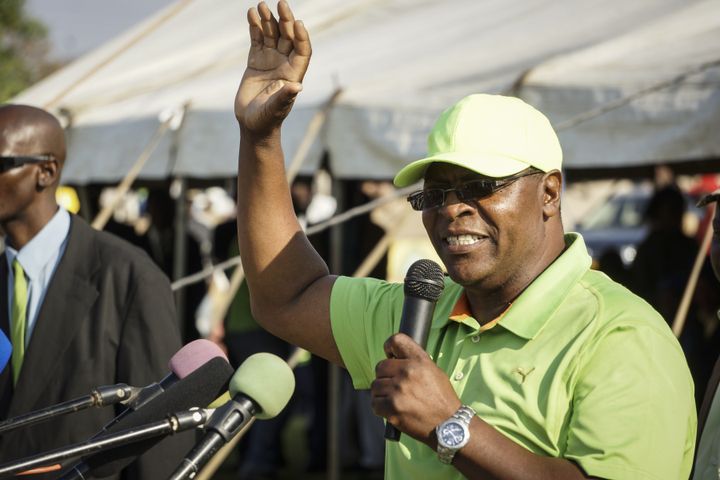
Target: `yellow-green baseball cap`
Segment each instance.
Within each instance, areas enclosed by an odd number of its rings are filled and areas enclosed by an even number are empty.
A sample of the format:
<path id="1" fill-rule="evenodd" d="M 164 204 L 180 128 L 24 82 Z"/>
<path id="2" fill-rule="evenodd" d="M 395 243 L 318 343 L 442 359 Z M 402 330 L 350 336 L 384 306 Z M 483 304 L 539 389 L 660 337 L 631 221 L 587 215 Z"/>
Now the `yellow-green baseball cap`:
<path id="1" fill-rule="evenodd" d="M 558 138 L 549 121 L 541 112 L 518 98 L 498 95 L 474 94 L 464 98 L 443 112 L 435 124 L 428 138 L 428 156 L 409 164 L 399 171 L 394 180 L 394 184 L 399 187 L 408 186 L 422 179 L 428 166 L 437 162 L 453 164 L 489 177 L 500 178 L 515 174 L 532 166 L 544 172 L 562 168 L 562 152 Z"/>

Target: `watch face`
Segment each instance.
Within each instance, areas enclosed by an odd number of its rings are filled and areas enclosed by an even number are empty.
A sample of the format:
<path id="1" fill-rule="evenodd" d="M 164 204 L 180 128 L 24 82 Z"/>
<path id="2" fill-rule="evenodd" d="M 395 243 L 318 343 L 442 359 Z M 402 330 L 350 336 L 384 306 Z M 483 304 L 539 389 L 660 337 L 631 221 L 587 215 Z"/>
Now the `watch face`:
<path id="1" fill-rule="evenodd" d="M 447 422 L 442 427 L 439 433 L 439 441 L 445 446 L 451 448 L 461 446 L 464 440 L 465 440 L 466 432 L 465 428 L 459 422 Z"/>

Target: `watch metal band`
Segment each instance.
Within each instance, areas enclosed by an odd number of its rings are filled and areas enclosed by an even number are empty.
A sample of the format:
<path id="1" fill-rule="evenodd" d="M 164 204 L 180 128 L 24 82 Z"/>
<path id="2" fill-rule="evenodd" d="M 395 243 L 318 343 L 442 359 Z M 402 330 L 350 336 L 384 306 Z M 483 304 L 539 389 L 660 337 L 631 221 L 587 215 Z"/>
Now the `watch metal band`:
<path id="1" fill-rule="evenodd" d="M 476 415 L 476 412 L 470 407 L 466 405 L 462 405 L 449 419 L 440 424 L 439 428 L 446 423 L 454 419 L 463 424 L 466 428 L 467 433 L 469 436 L 469 430 L 468 430 L 472 417 Z M 443 463 L 450 465 L 456 453 L 461 448 L 451 448 L 441 445 L 438 438 L 438 444 L 437 451 L 439 460 Z"/>

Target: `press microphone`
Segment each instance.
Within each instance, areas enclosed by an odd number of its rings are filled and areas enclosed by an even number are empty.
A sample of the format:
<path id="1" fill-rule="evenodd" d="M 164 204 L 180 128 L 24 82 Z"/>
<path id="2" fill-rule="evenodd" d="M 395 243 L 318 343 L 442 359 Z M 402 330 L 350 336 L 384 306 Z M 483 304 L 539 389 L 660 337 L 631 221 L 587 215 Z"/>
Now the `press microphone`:
<path id="1" fill-rule="evenodd" d="M 258 353 L 247 358 L 238 369 L 230 381 L 229 390 L 232 397 L 227 403 L 216 410 L 205 425 L 206 434 L 186 456 L 180 465 L 169 478 L 170 480 L 191 479 L 201 470 L 220 448 L 231 440 L 247 425 L 255 418 L 262 419 L 272 418 L 281 412 L 288 402 L 295 388 L 295 382 L 293 372 L 284 360 L 270 353 Z"/>
<path id="2" fill-rule="evenodd" d="M 438 264 L 428 259 L 422 259 L 413 263 L 408 270 L 404 282 L 404 290 L 405 298 L 402 312 L 399 332 L 407 335 L 425 350 L 436 303 L 441 295 L 444 288 L 444 275 Z M 386 423 L 385 438 L 392 441 L 399 441 L 401 432 L 390 423 Z"/>
<path id="3" fill-rule="evenodd" d="M 222 357 L 214 357 L 182 379 L 175 382 L 164 391 L 131 412 L 112 422 L 92 439 L 100 439 L 104 435 L 138 427 L 161 419 L 171 412 L 177 412 L 207 405 L 219 396 L 226 390 L 233 371 L 228 362 Z M 88 478 L 88 476 L 100 478 L 115 474 L 131 463 L 139 456 L 159 442 L 162 438 L 154 438 L 92 455 L 85 458 L 62 477 L 63 480 Z"/>
<path id="4" fill-rule="evenodd" d="M 9 362 L 11 356 L 12 350 L 12 346 L 10 341 L 4 333 L 4 332 L 0 330 L 0 373 L 2 373 L 4 369 Z"/>
<path id="5" fill-rule="evenodd" d="M 59 464 L 47 466 L 49 462 L 56 462 L 104 450 L 155 437 L 168 435 L 202 426 L 208 419 L 210 410 L 202 409 L 194 409 L 168 414 L 165 418 L 152 423 L 105 435 L 99 438 L 86 441 L 39 454 L 6 464 L 0 465 L 0 479 L 10 475 L 31 475 L 50 472 L 61 469 Z"/>
<path id="6" fill-rule="evenodd" d="M 155 398 L 177 382 L 181 380 L 214 358 L 221 358 L 228 364 L 227 357 L 220 347 L 211 341 L 204 339 L 198 339 L 187 344 L 175 353 L 168 363 L 170 373 L 158 382 L 148 385 L 134 395 L 128 403 L 128 408 L 122 412 L 109 423 L 103 427 L 103 433 L 119 422 L 125 417 Z"/>
<path id="7" fill-rule="evenodd" d="M 174 383 L 183 378 L 214 357 L 220 357 L 227 360 L 223 351 L 213 342 L 206 340 L 196 340 L 186 345 L 173 355 L 168 364 L 170 371 L 160 382 L 149 385 L 143 388 L 133 387 L 123 383 L 112 385 L 95 387 L 89 394 L 72 400 L 20 415 L 16 417 L 0 422 L 0 434 L 22 427 L 45 421 L 56 417 L 94 407 L 103 407 L 120 403 L 127 406 L 126 410 L 113 420 L 114 423 L 157 396 Z M 2 346 L 4 334 L 0 338 L 0 365 L 2 365 Z"/>
<path id="8" fill-rule="evenodd" d="M 8 419 L 0 423 L 0 435 L 12 430 L 22 427 L 38 423 L 63 415 L 79 411 L 93 407 L 102 407 L 119 403 L 126 403 L 132 396 L 134 391 L 140 391 L 140 389 L 128 386 L 127 384 L 119 383 L 119 384 L 95 387 L 90 394 L 69 401 L 54 405 L 35 411 Z"/>

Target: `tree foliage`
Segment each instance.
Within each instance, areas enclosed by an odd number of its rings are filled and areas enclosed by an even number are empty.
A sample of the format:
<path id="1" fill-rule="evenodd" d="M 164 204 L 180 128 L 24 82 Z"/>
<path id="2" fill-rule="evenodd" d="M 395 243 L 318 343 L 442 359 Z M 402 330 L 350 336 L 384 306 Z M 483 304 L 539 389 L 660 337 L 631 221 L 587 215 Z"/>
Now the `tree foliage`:
<path id="1" fill-rule="evenodd" d="M 38 21 L 29 17 L 25 12 L 25 0 L 0 0 L 0 102 L 5 101 L 38 80 L 48 72 L 48 65 L 45 61 L 47 50 L 46 36 L 47 32 L 46 27 Z"/>

